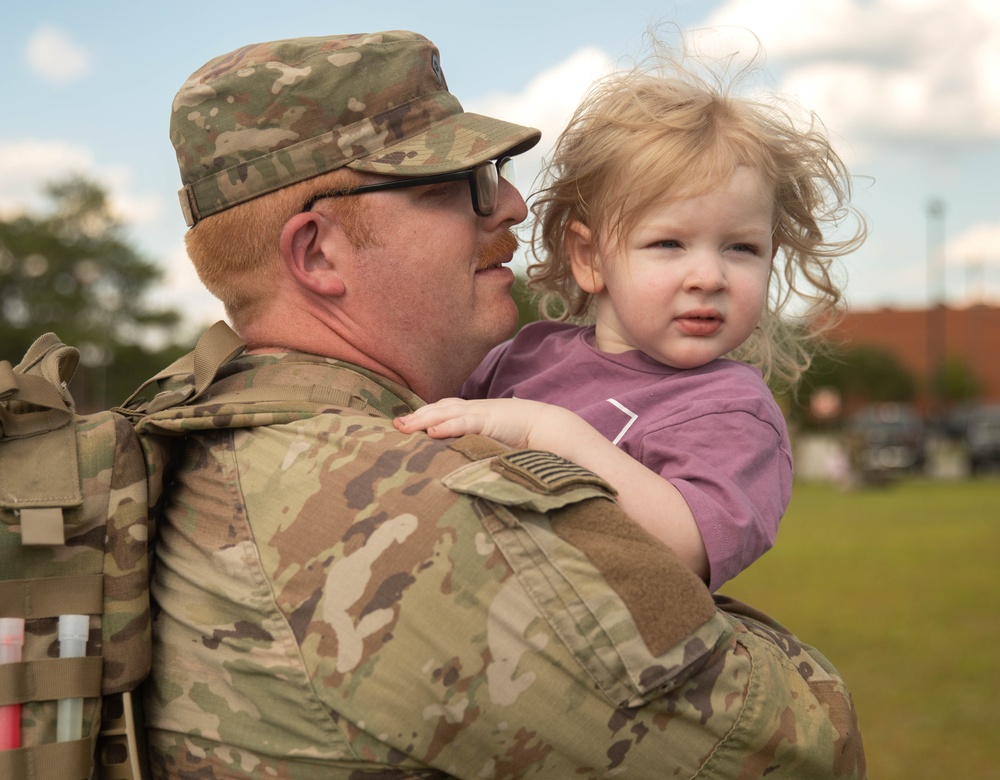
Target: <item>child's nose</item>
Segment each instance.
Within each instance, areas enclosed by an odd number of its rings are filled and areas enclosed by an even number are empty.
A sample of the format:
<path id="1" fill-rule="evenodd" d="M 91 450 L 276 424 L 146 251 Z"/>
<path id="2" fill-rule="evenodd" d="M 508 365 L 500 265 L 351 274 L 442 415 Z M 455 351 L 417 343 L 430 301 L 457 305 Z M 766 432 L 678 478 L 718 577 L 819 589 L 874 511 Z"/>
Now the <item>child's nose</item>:
<path id="1" fill-rule="evenodd" d="M 724 289 L 727 285 L 724 267 L 720 257 L 710 254 L 701 254 L 694 259 L 685 280 L 685 289 L 691 291 L 714 292 Z"/>

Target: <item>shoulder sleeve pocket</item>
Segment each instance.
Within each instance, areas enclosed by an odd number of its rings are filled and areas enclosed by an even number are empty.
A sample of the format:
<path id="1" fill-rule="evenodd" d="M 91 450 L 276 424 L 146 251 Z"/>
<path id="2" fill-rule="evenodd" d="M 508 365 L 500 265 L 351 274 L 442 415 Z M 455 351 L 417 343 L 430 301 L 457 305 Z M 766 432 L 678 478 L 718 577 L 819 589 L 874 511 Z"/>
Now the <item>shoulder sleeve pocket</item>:
<path id="1" fill-rule="evenodd" d="M 553 453 L 535 450 L 518 450 L 475 461 L 455 471 L 444 479 L 444 484 L 453 491 L 479 497 L 510 507 L 521 507 L 544 513 L 592 498 L 613 499 L 616 493 L 613 487 L 597 475 Z"/>
<path id="2" fill-rule="evenodd" d="M 686 682 L 728 641 L 731 630 L 716 609 L 706 586 L 677 559 L 675 555 L 628 518 L 611 499 L 614 493 L 600 478 L 554 455 L 524 451 L 476 461 L 450 474 L 444 481 L 450 489 L 486 500 L 482 522 L 537 609 L 602 692 L 617 705 L 638 706 Z"/>

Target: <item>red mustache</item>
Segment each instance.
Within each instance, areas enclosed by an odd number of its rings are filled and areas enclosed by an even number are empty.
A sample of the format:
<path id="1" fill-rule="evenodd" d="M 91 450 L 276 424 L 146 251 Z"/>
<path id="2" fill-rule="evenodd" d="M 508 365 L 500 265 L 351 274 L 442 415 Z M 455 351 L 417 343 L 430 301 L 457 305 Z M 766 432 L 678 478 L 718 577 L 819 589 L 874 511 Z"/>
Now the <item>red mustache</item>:
<path id="1" fill-rule="evenodd" d="M 482 270 L 505 260 L 519 248 L 519 242 L 511 230 L 505 230 L 488 244 L 481 248 L 477 254 L 477 269 Z"/>

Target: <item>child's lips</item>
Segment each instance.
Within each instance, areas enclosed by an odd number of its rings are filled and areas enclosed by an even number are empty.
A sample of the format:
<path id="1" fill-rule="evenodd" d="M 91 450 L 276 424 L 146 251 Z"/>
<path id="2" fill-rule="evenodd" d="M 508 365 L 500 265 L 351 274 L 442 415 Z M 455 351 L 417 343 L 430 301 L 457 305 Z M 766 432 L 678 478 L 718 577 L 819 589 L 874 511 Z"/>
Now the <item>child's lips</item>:
<path id="1" fill-rule="evenodd" d="M 680 329 L 688 335 L 697 336 L 710 336 L 717 332 L 722 326 L 723 320 L 719 312 L 689 312 L 676 317 L 675 321 Z"/>

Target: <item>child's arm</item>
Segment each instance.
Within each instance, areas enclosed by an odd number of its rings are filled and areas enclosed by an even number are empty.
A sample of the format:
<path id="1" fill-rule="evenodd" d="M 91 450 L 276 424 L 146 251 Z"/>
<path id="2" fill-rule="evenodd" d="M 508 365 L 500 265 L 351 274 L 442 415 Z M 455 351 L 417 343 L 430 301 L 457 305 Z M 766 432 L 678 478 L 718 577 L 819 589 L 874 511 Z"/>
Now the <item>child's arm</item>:
<path id="1" fill-rule="evenodd" d="M 422 408 L 411 414 L 394 420 L 395 428 L 406 433 L 424 430 L 434 438 L 446 438 L 472 434 L 481 434 L 498 440 L 512 447 L 547 450 L 571 460 L 601 476 L 619 492 L 618 500 L 623 510 L 650 533 L 673 550 L 683 562 L 704 580 L 708 581 L 709 567 L 706 549 L 690 508 L 679 491 L 659 474 L 650 470 L 614 445 L 576 414 L 558 406 L 521 399 L 503 399 L 467 400 L 448 398 Z"/>

